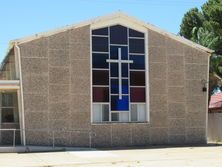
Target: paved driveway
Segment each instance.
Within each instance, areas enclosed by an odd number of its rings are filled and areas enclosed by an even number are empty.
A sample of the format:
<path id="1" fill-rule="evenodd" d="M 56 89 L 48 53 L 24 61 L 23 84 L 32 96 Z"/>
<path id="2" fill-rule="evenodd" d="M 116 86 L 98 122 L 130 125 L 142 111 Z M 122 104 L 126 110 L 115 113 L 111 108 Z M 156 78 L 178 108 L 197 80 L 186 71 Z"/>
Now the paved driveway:
<path id="1" fill-rule="evenodd" d="M 222 167 L 222 146 L 209 146 L 207 147 L 187 147 L 165 148 L 156 148 L 138 149 L 120 150 L 82 151 L 53 152 L 49 153 L 8 153 L 0 154 L 0 167 L 14 166 L 18 167 L 23 166 L 61 166 L 90 167 L 130 167 L 190 167 Z"/>

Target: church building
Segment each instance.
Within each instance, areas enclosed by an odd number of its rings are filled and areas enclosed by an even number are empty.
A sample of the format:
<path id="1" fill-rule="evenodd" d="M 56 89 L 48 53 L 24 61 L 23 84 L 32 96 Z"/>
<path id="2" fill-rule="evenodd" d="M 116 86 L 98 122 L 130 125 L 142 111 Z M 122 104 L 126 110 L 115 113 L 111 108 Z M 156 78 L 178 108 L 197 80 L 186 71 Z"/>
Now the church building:
<path id="1" fill-rule="evenodd" d="M 2 63 L 0 75 L 0 124 L 1 128 L 0 135 L 0 144 L 48 146 L 109 147 L 115 147 L 178 144 L 202 144 L 207 142 L 208 78 L 209 60 L 212 50 L 206 48 L 183 38 L 164 31 L 150 24 L 145 23 L 123 13 L 119 12 L 106 16 L 100 17 L 62 28 L 11 41 L 7 54 Z"/>

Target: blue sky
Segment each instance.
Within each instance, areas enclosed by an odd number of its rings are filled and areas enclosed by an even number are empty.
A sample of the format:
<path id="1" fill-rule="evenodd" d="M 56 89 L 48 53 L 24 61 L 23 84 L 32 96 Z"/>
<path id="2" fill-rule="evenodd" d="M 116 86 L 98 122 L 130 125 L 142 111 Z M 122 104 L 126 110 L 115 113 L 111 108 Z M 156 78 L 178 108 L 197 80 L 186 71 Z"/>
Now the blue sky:
<path id="1" fill-rule="evenodd" d="M 112 13 L 119 10 L 129 15 L 136 17 L 144 22 L 148 22 L 168 31 L 177 34 L 179 31 L 179 27 L 183 16 L 191 7 L 200 7 L 207 0 L 5 0 L 0 2 L 0 62 L 5 55 L 8 44 L 10 40 L 41 32 L 71 24 L 84 20 L 86 20 L 94 17 Z"/>

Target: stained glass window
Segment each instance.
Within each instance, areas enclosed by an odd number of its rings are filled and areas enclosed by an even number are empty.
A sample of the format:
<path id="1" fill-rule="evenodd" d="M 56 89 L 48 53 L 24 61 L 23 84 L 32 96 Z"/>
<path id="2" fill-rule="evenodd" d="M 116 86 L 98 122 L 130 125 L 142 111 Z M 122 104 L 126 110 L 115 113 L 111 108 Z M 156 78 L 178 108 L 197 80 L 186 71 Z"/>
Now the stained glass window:
<path id="1" fill-rule="evenodd" d="M 93 122 L 102 122 L 106 121 L 123 122 L 127 122 L 131 121 L 136 122 L 146 121 L 146 80 L 145 47 L 145 34 L 136 30 L 125 27 L 121 25 L 113 25 L 115 26 L 105 27 L 98 29 L 92 30 L 92 86 L 93 100 L 92 98 L 93 106 Z"/>

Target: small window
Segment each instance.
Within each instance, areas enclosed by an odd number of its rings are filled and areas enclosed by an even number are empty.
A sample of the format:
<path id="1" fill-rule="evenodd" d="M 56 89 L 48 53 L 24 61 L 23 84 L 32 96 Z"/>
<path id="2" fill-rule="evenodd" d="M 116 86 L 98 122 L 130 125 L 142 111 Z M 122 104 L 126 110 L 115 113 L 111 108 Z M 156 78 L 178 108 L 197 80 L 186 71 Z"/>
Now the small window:
<path id="1" fill-rule="evenodd" d="M 11 93 L 2 93 L 2 106 L 5 107 L 13 107 L 13 94 Z"/>
<path id="2" fill-rule="evenodd" d="M 18 107 L 17 102 L 17 93 L 15 92 L 9 92 L 5 93 L 1 93 L 0 96 L 1 94 L 1 115 L 2 123 L 13 123 L 18 122 L 18 110 L 17 105 Z"/>
<path id="3" fill-rule="evenodd" d="M 135 104 L 131 104 L 131 121 L 137 121 L 138 120 L 137 111 L 137 105 Z"/>
<path id="4" fill-rule="evenodd" d="M 142 122 L 146 121 L 146 105 L 144 104 L 137 104 L 138 119 L 138 121 Z"/>
<path id="5" fill-rule="evenodd" d="M 93 122 L 96 123 L 109 121 L 109 105 L 107 104 L 93 104 Z"/>
<path id="6" fill-rule="evenodd" d="M 129 112 L 119 112 L 119 121 L 122 122 L 129 122 Z"/>
<path id="7" fill-rule="evenodd" d="M 146 120 L 146 105 L 144 104 L 131 104 L 131 121 L 140 122 L 145 122 Z"/>
<path id="8" fill-rule="evenodd" d="M 101 104 L 93 104 L 93 122 L 102 122 L 102 115 Z"/>
<path id="9" fill-rule="evenodd" d="M 5 123 L 10 123 L 14 122 L 14 115 L 13 108 L 2 108 L 2 122 Z"/>

